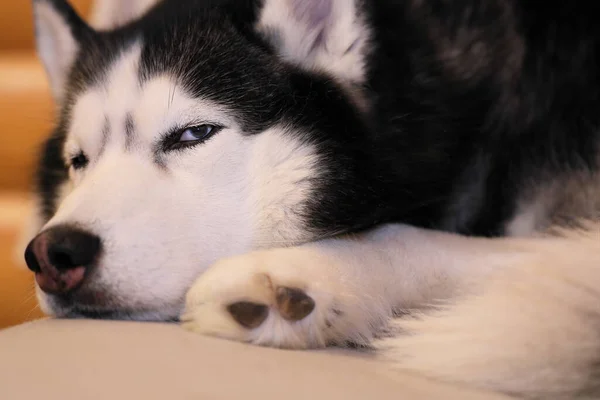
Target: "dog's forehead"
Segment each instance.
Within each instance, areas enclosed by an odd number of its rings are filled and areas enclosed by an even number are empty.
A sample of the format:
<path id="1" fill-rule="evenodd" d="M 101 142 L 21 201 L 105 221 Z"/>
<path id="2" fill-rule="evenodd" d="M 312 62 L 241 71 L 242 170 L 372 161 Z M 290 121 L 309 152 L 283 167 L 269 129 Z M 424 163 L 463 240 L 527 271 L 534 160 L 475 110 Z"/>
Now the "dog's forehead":
<path id="1" fill-rule="evenodd" d="M 142 78 L 141 68 L 143 45 L 142 41 L 137 41 L 121 51 L 107 67 L 102 77 L 82 90 L 74 99 L 68 131 L 69 143 L 72 147 L 84 147 L 87 151 L 100 154 L 108 146 L 117 145 L 127 147 L 151 144 L 174 127 L 180 127 L 193 122 L 200 122 L 204 120 L 234 123 L 228 112 L 214 102 L 190 95 L 182 86 L 176 76 L 166 72 L 148 77 Z"/>
<path id="2" fill-rule="evenodd" d="M 289 96 L 288 71 L 269 52 L 242 33 L 222 14 L 209 13 L 192 19 L 187 13 L 172 16 L 156 11 L 132 26 L 101 35 L 79 54 L 71 79 L 69 109 L 67 114 L 67 137 L 78 135 L 79 140 L 89 140 L 88 147 L 96 149 L 116 141 L 138 143 L 154 140 L 169 128 L 202 119 L 213 122 L 224 122 L 214 117 L 220 114 L 226 119 L 230 118 L 247 133 L 261 132 L 277 118 Z M 133 142 L 127 133 L 133 133 L 137 138 Z"/>
<path id="3" fill-rule="evenodd" d="M 106 70 L 102 76 L 77 94 L 73 103 L 69 132 L 72 136 L 76 136 L 81 145 L 88 148 L 98 148 L 120 137 L 124 142 L 126 131 L 131 131 L 131 121 L 137 122 L 137 115 L 141 110 L 146 86 L 154 84 L 154 80 L 149 82 L 141 82 L 139 77 L 142 43 L 138 41 L 121 51 L 111 64 L 106 66 Z M 149 112 L 146 117 L 157 117 L 156 113 Z M 140 133 L 142 133 L 140 129 L 134 129 Z M 161 80 L 165 81 L 169 78 Z"/>

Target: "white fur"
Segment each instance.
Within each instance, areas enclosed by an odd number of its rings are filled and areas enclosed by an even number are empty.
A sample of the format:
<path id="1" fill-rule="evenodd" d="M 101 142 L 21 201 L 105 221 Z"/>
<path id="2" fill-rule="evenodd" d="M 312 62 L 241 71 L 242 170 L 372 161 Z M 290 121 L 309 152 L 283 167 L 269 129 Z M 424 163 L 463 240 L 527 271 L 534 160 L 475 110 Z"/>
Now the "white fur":
<path id="1" fill-rule="evenodd" d="M 78 51 L 79 46 L 75 39 L 72 35 L 69 27 L 61 15 L 55 11 L 53 7 L 46 1 L 34 1 L 34 13 L 37 42 L 36 40 L 38 54 L 44 66 L 49 79 L 50 87 L 54 98 L 56 102 L 60 103 L 63 98 L 69 71 L 74 61 Z"/>
<path id="2" fill-rule="evenodd" d="M 506 231 L 508 236 L 523 237 L 533 236 L 539 229 L 539 221 L 543 219 L 546 214 L 546 205 L 542 199 L 539 199 L 539 201 L 525 206 L 521 206 L 516 215 L 507 225 Z"/>
<path id="3" fill-rule="evenodd" d="M 368 29 L 357 10 L 355 0 L 302 0 L 309 3 L 331 3 L 332 13 L 321 24 L 311 25 L 294 12 L 289 0 L 266 0 L 257 25 L 257 30 L 268 35 L 274 30 L 281 41 L 277 47 L 283 58 L 303 68 L 325 71 L 344 82 L 348 83 L 357 84 L 364 82 L 365 74 L 365 64 L 364 57 L 368 47 L 370 36 Z M 321 35 L 323 40 L 321 45 L 314 47 L 315 40 Z M 354 44 L 352 51 L 346 51 Z"/>
<path id="4" fill-rule="evenodd" d="M 186 288 L 209 265 L 222 257 L 246 252 L 254 248 L 282 243 L 295 243 L 308 239 L 294 210 L 310 195 L 309 177 L 317 177 L 314 167 L 318 159 L 311 147 L 297 142 L 285 133 L 286 127 L 275 127 L 256 136 L 244 136 L 229 110 L 217 104 L 187 96 L 169 76 L 159 76 L 139 87 L 137 77 L 137 69 L 141 46 L 138 42 L 124 52 L 111 68 L 105 81 L 81 94 L 75 101 L 65 147 L 65 157 L 70 157 L 83 150 L 91 161 L 83 172 L 70 171 L 74 189 L 62 202 L 55 216 L 46 224 L 45 228 L 64 223 L 76 223 L 98 234 L 105 241 L 102 259 L 90 287 L 96 290 L 109 292 L 119 307 L 136 311 L 157 309 L 157 318 L 178 316 Z M 199 124 L 203 121 L 218 123 L 226 127 L 207 142 L 192 149 L 163 154 L 164 168 L 154 163 L 155 144 L 176 125 Z M 127 113 L 133 117 L 134 132 L 132 149 L 125 149 L 125 122 Z M 61 308 L 48 296 L 40 294 L 45 311 L 59 315 L 70 311 Z M 106 120 L 111 133 L 104 138 L 102 130 Z"/>
<path id="5" fill-rule="evenodd" d="M 600 311 L 598 304 L 600 297 L 600 248 L 598 231 L 592 231 L 588 237 L 576 236 L 520 242 L 526 253 L 522 258 L 506 263 L 507 267 L 481 283 L 478 293 L 467 297 L 451 307 L 423 315 L 419 318 L 398 320 L 396 325 L 404 334 L 380 343 L 381 354 L 397 367 L 440 379 L 518 395 L 526 398 L 551 399 L 598 398 L 598 361 L 600 353 Z"/>
<path id="6" fill-rule="evenodd" d="M 600 353 L 599 311 L 600 251 L 597 231 L 588 237 L 524 239 L 492 239 L 470 238 L 390 224 L 360 237 L 328 240 L 292 248 L 256 252 L 220 261 L 200 277 L 188 293 L 184 326 L 194 332 L 263 345 L 291 348 L 314 348 L 349 340 L 369 345 L 395 310 L 422 308 L 421 317 L 396 320 L 392 330 L 397 336 L 377 343 L 380 357 L 396 367 L 439 379 L 540 399 L 570 399 L 598 378 L 590 375 Z M 279 286 L 302 289 L 316 301 L 315 310 L 300 322 L 288 322 L 278 314 L 273 293 Z M 271 306 L 269 317 L 257 329 L 244 329 L 228 313 L 226 306 L 239 301 L 248 301 Z M 433 301 L 445 303 L 443 308 L 436 307 Z"/>
<path id="7" fill-rule="evenodd" d="M 493 241 L 482 239 L 465 239 L 461 237 L 399 225 L 389 225 L 377 229 L 370 233 L 343 239 L 330 239 L 293 248 L 261 251 L 220 261 L 199 278 L 188 294 L 187 309 L 184 318 L 189 329 L 218 336 L 267 345 L 297 348 L 321 347 L 329 343 L 343 343 L 349 339 L 367 344 L 392 315 L 393 311 L 429 306 L 431 301 L 453 298 L 458 291 L 466 289 L 470 280 L 478 280 L 518 254 L 506 251 Z M 274 306 L 274 291 L 279 287 L 290 287 L 303 290 L 316 301 L 316 310 L 305 319 L 295 323 L 286 322 L 274 309 L 265 323 L 255 330 L 242 329 L 228 314 L 226 306 L 235 302 L 248 301 Z M 325 326 L 326 319 L 331 323 L 330 329 Z M 270 284 L 264 285 L 264 276 Z"/>

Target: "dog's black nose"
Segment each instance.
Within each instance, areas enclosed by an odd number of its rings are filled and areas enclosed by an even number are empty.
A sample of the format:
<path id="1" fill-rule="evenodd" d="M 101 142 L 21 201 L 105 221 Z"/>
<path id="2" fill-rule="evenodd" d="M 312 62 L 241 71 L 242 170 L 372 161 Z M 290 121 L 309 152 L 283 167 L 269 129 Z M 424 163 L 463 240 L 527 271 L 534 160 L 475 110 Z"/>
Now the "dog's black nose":
<path id="1" fill-rule="evenodd" d="M 73 226 L 67 225 L 61 225 L 49 229 L 41 233 L 29 243 L 25 252 L 25 260 L 29 269 L 35 273 L 37 283 L 44 292 L 52 294 L 66 294 L 77 288 L 83 283 L 87 270 L 93 266 L 100 255 L 102 248 L 100 237 Z"/>

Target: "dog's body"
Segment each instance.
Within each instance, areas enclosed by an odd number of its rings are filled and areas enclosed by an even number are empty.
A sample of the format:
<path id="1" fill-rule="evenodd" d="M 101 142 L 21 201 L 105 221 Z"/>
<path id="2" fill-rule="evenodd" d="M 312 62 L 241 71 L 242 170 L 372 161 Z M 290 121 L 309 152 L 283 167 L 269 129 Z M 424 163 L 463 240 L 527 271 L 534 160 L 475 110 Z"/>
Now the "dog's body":
<path id="1" fill-rule="evenodd" d="M 181 316 L 186 328 L 206 334 L 271 346 L 304 348 L 351 342 L 369 344 L 388 329 L 392 314 L 451 301 L 454 306 L 395 322 L 401 333 L 376 345 L 398 365 L 431 376 L 529 397 L 565 398 L 598 396 L 600 344 L 598 292 L 600 253 L 596 223 L 600 205 L 599 147 L 599 31 L 592 10 L 581 4 L 531 6 L 503 0 L 453 2 L 408 0 L 165 0 L 133 22 L 103 33 L 92 30 L 61 0 L 34 0 L 39 54 L 46 67 L 56 101 L 61 107 L 56 130 L 45 146 L 38 177 L 41 229 L 25 254 L 36 275 L 43 309 L 54 315 L 169 320 Z M 101 25 L 112 27 L 120 2 L 107 1 Z M 153 3 L 140 1 L 132 16 Z M 545 235 L 558 228 L 555 237 L 517 238 Z"/>

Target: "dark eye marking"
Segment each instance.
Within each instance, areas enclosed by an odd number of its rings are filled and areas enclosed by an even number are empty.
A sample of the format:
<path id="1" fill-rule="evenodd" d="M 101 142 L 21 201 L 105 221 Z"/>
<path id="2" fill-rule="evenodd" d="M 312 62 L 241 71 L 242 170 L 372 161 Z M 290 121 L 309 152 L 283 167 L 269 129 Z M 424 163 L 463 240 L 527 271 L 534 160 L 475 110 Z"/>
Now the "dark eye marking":
<path id="1" fill-rule="evenodd" d="M 88 165 L 89 161 L 87 157 L 83 152 L 79 152 L 78 154 L 74 156 L 69 160 L 70 162 L 70 166 L 74 168 L 75 170 L 79 170 L 84 168 Z"/>
<path id="2" fill-rule="evenodd" d="M 201 144 L 205 142 L 219 132 L 224 127 L 212 124 L 203 124 L 195 126 L 190 126 L 180 129 L 175 130 L 173 133 L 169 134 L 163 142 L 162 147 L 165 152 L 176 150 L 189 148 Z"/>

